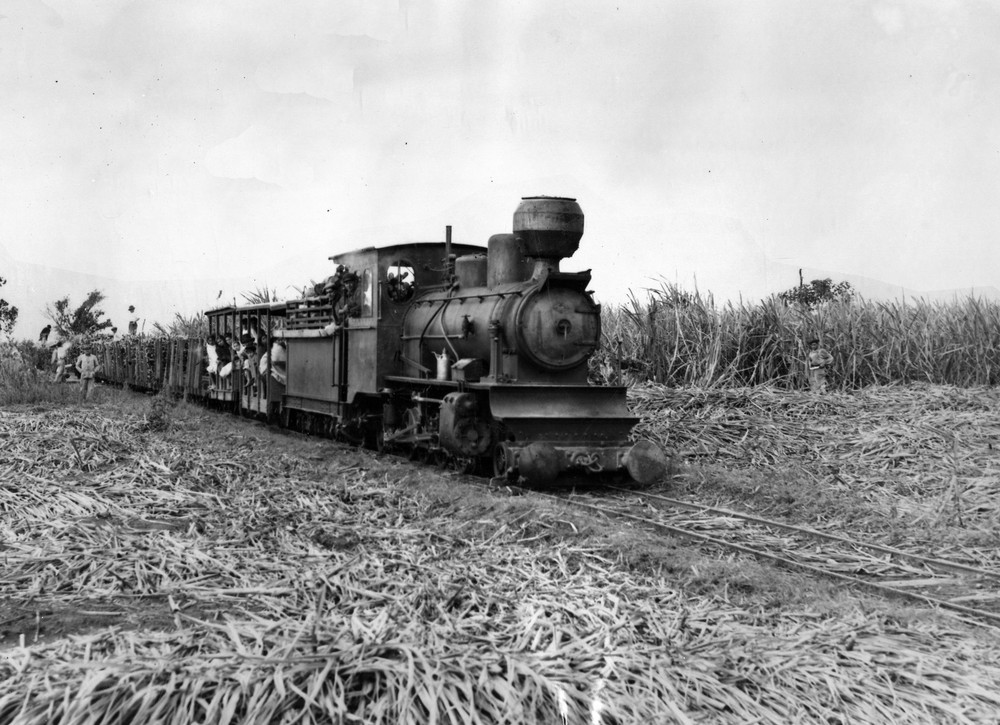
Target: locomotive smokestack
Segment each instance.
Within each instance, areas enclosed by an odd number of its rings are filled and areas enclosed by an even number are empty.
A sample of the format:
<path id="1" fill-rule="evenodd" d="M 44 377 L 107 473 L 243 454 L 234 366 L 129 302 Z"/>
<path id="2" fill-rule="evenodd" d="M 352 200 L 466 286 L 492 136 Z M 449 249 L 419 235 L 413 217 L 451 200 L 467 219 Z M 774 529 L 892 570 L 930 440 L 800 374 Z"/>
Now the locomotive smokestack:
<path id="1" fill-rule="evenodd" d="M 577 249 L 584 230 L 584 214 L 574 198 L 538 196 L 523 198 L 514 214 L 513 221 L 513 233 L 524 241 L 526 255 L 530 257 L 555 261 L 572 256 Z"/>
<path id="2" fill-rule="evenodd" d="M 445 246 L 445 265 L 446 275 L 449 277 L 454 273 L 451 250 L 452 246 L 452 229 L 451 225 L 446 225 Z"/>

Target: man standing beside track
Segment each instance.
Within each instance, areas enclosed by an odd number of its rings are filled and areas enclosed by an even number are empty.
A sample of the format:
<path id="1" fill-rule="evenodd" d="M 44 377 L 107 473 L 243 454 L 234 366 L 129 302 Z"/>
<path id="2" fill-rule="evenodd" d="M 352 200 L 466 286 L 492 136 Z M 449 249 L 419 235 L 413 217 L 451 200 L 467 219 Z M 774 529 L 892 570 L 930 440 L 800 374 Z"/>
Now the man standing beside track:
<path id="1" fill-rule="evenodd" d="M 76 362 L 76 367 L 80 376 L 80 383 L 81 401 L 89 400 L 93 387 L 95 375 L 100 366 L 98 362 L 97 356 L 93 354 L 91 344 L 84 345 L 84 352 L 78 358 Z"/>

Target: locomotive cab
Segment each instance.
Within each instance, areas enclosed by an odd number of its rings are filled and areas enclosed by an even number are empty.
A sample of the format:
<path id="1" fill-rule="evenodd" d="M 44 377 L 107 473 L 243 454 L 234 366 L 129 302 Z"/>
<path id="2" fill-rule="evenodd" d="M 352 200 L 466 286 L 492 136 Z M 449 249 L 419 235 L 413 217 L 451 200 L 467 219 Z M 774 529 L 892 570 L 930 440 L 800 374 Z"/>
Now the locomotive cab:
<path id="1" fill-rule="evenodd" d="M 330 257 L 334 272 L 313 288 L 314 294 L 288 303 L 287 324 L 282 336 L 287 345 L 288 387 L 283 404 L 286 424 L 326 435 L 335 435 L 357 442 L 375 443 L 381 433 L 382 404 L 380 391 L 387 375 L 404 373 L 408 366 L 401 358 L 400 341 L 405 313 L 420 291 L 444 288 L 447 277 L 439 243 L 412 243 L 380 248 L 370 247 Z M 483 248 L 461 244 L 455 248 L 464 255 L 479 252 Z M 420 377 L 420 368 L 414 368 L 413 373 Z"/>

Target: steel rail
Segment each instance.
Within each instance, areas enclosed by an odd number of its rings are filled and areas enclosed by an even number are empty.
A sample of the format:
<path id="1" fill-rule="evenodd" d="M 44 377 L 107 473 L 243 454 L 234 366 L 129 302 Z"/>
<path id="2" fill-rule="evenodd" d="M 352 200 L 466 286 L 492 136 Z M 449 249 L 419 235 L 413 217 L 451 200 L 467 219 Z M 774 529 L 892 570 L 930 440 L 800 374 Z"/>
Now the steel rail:
<path id="1" fill-rule="evenodd" d="M 860 586 L 884 594 L 891 595 L 959 613 L 964 615 L 982 620 L 988 620 L 991 625 L 1000 629 L 1000 614 L 976 609 L 944 600 L 842 574 L 788 559 L 772 554 L 710 536 L 635 515 L 553 494 L 540 493 L 538 494 L 571 506 L 583 508 L 610 516 L 628 519 L 684 537 L 723 548 L 738 551 L 754 557 L 770 560 L 790 569 L 807 571 L 813 574 Z"/>
<path id="2" fill-rule="evenodd" d="M 714 513 L 749 521 L 773 528 L 780 529 L 812 537 L 846 544 L 860 548 L 864 548 L 888 554 L 917 563 L 958 572 L 974 574 L 982 577 L 1000 580 L 1000 571 L 991 571 L 960 563 L 911 553 L 878 544 L 858 541 L 853 539 L 808 528 L 762 518 L 752 515 L 721 508 L 687 502 L 655 494 L 631 490 L 615 486 L 607 486 L 608 489 L 619 491 L 649 499 L 662 501 L 673 506 L 699 512 Z"/>

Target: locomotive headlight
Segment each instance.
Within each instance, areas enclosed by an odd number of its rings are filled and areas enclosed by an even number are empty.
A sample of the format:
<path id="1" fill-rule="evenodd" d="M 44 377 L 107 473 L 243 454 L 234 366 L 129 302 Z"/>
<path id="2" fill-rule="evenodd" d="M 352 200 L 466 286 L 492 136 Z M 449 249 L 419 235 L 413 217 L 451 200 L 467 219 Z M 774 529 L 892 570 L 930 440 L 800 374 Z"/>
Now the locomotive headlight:
<path id="1" fill-rule="evenodd" d="M 516 313 L 515 325 L 518 350 L 536 365 L 549 370 L 568 370 L 581 364 L 596 350 L 600 339 L 600 309 L 589 296 L 577 288 L 550 284 L 539 287 L 528 293 L 521 301 Z"/>

